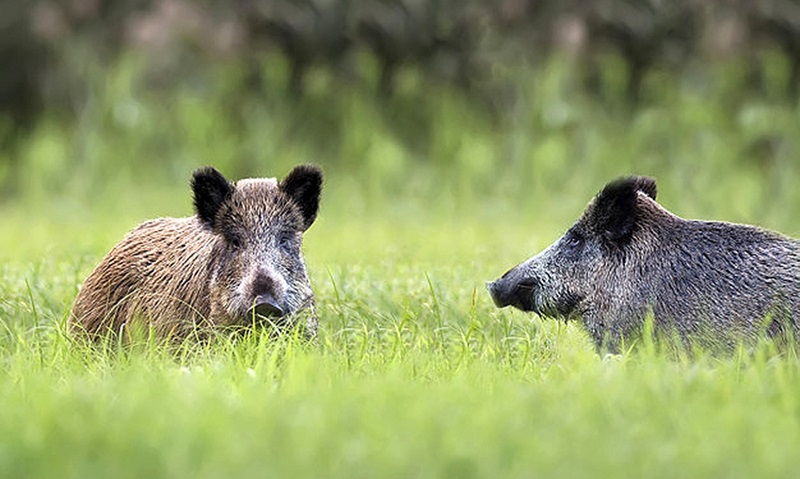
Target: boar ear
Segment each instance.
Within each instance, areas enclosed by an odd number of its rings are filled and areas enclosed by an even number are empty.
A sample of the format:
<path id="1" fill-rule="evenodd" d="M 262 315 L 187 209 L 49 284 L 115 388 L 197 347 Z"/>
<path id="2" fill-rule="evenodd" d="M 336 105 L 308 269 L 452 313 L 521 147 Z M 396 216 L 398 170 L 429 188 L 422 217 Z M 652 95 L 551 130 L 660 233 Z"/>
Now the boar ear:
<path id="1" fill-rule="evenodd" d="M 194 197 L 194 204 L 196 212 L 201 221 L 210 227 L 214 228 L 215 217 L 220 208 L 227 199 L 233 194 L 234 188 L 232 184 L 226 180 L 224 176 L 211 166 L 194 171 L 191 184 Z"/>
<path id="2" fill-rule="evenodd" d="M 314 221 L 317 214 L 323 178 L 322 172 L 319 167 L 312 165 L 300 165 L 293 169 L 280 184 L 280 189 L 293 200 L 300 210 L 304 220 L 303 230 L 308 229 Z"/>
<path id="3" fill-rule="evenodd" d="M 636 191 L 640 191 L 644 193 L 652 199 L 656 201 L 657 191 L 657 187 L 655 179 L 650 177 L 638 176 L 627 178 L 634 183 L 634 187 Z"/>
<path id="4" fill-rule="evenodd" d="M 605 239 L 617 244 L 627 241 L 631 236 L 635 228 L 639 216 L 637 204 L 638 192 L 642 192 L 654 200 L 657 192 L 656 183 L 652 178 L 642 177 L 629 177 L 616 180 L 606 185 L 602 191 L 596 197 L 592 219 L 597 230 Z"/>

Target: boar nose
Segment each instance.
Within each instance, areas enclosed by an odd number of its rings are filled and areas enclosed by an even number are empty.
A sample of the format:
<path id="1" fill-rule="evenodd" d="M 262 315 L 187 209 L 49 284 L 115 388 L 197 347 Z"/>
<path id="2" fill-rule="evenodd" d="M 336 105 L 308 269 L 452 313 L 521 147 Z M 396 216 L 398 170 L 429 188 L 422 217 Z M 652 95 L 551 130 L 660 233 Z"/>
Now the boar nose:
<path id="1" fill-rule="evenodd" d="M 487 288 L 492 298 L 494 303 L 499 309 L 508 306 L 512 306 L 525 311 L 533 310 L 534 306 L 532 301 L 533 294 L 539 286 L 538 281 L 534 278 L 525 277 L 519 274 L 518 270 L 513 269 L 494 282 L 487 283 Z"/>
<path id="2" fill-rule="evenodd" d="M 258 274 L 253 285 L 253 291 L 254 299 L 252 312 L 261 316 L 268 317 L 279 317 L 286 314 L 286 307 L 280 299 L 279 287 L 273 277 L 269 274 L 263 272 Z"/>
<path id="3" fill-rule="evenodd" d="M 509 305 L 508 295 L 504 294 L 504 289 L 502 285 L 501 286 L 502 279 L 492 282 L 487 282 L 486 287 L 496 307 L 501 308 Z"/>
<path id="4" fill-rule="evenodd" d="M 257 315 L 265 317 L 280 317 L 285 315 L 285 309 L 271 294 L 267 293 L 256 297 L 252 311 Z"/>

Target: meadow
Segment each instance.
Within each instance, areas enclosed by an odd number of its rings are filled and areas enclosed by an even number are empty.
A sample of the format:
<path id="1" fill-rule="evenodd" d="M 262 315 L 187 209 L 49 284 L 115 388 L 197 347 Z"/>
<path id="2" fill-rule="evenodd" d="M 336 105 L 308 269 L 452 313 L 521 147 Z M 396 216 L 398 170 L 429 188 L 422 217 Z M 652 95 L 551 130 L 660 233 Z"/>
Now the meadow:
<path id="1" fill-rule="evenodd" d="M 388 106 L 355 91 L 332 91 L 328 78 L 315 78 L 308 98 L 249 101 L 230 113 L 236 90 L 229 71 L 213 73 L 160 99 L 137 89 L 137 69 L 123 62 L 94 86 L 93 97 L 76 123 L 48 117 L 15 150 L 17 165 L 0 170 L 9 190 L 0 206 L 0 477 L 537 477 L 793 477 L 800 464 L 800 364 L 795 352 L 765 346 L 726 357 L 673 355 L 646 341 L 616 356 L 598 355 L 579 327 L 493 307 L 483 284 L 551 243 L 576 219 L 591 196 L 614 176 L 636 173 L 657 177 L 661 203 L 679 215 L 752 223 L 800 237 L 798 108 L 762 99 L 728 99 L 723 82 L 700 92 L 677 83 L 658 84 L 659 95 L 638 111 L 618 111 L 564 89 L 569 76 L 557 61 L 527 80 L 505 122 L 490 122 L 467 101 L 443 87 L 419 91 L 412 74 Z M 306 235 L 304 250 L 318 302 L 320 333 L 312 343 L 262 332 L 169 350 L 149 340 L 129 347 L 85 348 L 71 342 L 63 332 L 69 307 L 83 278 L 124 233 L 146 218 L 192 214 L 188 180 L 193 168 L 212 163 L 232 178 L 248 175 L 282 176 L 295 164 L 310 161 L 325 167 L 326 183 L 320 217 Z"/>

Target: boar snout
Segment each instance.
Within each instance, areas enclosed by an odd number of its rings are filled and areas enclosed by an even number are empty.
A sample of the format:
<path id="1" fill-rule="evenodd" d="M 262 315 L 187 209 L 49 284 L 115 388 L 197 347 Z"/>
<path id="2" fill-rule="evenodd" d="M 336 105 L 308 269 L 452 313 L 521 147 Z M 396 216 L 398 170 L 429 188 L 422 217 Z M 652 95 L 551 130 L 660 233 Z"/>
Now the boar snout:
<path id="1" fill-rule="evenodd" d="M 504 288 L 500 284 L 502 280 L 498 280 L 493 282 L 486 282 L 486 287 L 494 303 L 498 308 L 502 308 L 508 306 L 509 304 L 506 300 L 506 296 L 504 293 Z"/>
<path id="2" fill-rule="evenodd" d="M 487 288 L 495 305 L 499 308 L 508 306 L 512 306 L 525 311 L 534 310 L 532 302 L 533 293 L 536 287 L 536 281 L 525 278 L 518 278 L 511 270 L 496 281 L 487 283 Z"/>
<path id="3" fill-rule="evenodd" d="M 253 292 L 254 296 L 253 303 L 249 316 L 256 315 L 268 318 L 275 318 L 285 316 L 288 312 L 288 307 L 281 299 L 279 283 L 269 272 L 260 271 L 253 284 Z"/>
<path id="4" fill-rule="evenodd" d="M 286 313 L 286 308 L 282 305 L 270 294 L 265 294 L 257 297 L 253 305 L 252 313 L 256 315 L 268 318 L 276 318 L 284 316 Z"/>

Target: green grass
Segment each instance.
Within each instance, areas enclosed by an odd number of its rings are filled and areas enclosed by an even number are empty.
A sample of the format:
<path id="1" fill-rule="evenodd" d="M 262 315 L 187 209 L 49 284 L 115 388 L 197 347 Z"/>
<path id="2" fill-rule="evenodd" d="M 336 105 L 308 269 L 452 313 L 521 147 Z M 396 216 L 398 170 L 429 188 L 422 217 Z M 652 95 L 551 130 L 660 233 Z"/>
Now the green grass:
<path id="1" fill-rule="evenodd" d="M 413 226 L 341 224 L 341 239 L 332 236 L 337 227 L 322 221 L 308 232 L 307 256 L 319 302 L 321 331 L 314 343 L 259 334 L 186 347 L 174 354 L 147 342 L 128 349 L 87 350 L 64 340 L 63 319 L 78 283 L 93 262 L 68 256 L 7 263 L 1 273 L 0 398 L 0 474 L 4 477 L 219 477 L 223 475 L 282 477 L 529 477 L 533 475 L 674 477 L 678 476 L 787 477 L 800 465 L 796 453 L 800 440 L 800 366 L 795 356 L 770 350 L 728 358 L 675 359 L 649 346 L 615 357 L 599 357 L 578 327 L 493 308 L 481 282 L 501 273 L 521 251 L 497 251 L 493 245 L 508 247 L 506 234 L 525 244 L 521 228 L 506 232 L 444 223 L 419 229 Z M 349 229 L 367 232 L 363 250 L 351 252 L 346 245 L 359 237 Z"/>
<path id="2" fill-rule="evenodd" d="M 48 117 L 20 146 L 17 170 L 0 169 L 12 193 L 0 206 L 0 477 L 459 477 L 792 477 L 800 466 L 800 365 L 793 352 L 764 348 L 727 357 L 676 357 L 644 343 L 619 356 L 599 357 L 579 327 L 493 307 L 482 285 L 556 239 L 577 217 L 592 194 L 613 176 L 635 172 L 656 175 L 662 203 L 679 215 L 754 223 L 798 236 L 799 116 L 793 107 L 744 99 L 734 106 L 722 93 L 705 96 L 668 83 L 661 98 L 637 113 L 617 113 L 561 90 L 557 63 L 522 85 L 520 103 L 508 122 L 490 123 L 456 95 L 436 91 L 414 111 L 421 98 L 402 97 L 385 107 L 400 116 L 382 115 L 380 105 L 354 92 L 313 97 L 299 104 L 254 102 L 234 115 L 227 111 L 226 77 L 210 79 L 213 95 L 184 88 L 157 100 L 137 91 L 135 69 L 119 67 L 95 85 L 94 100 L 75 124 Z M 322 162 L 328 176 L 320 218 L 306 235 L 305 253 L 319 307 L 321 332 L 313 344 L 259 333 L 170 351 L 146 341 L 129 348 L 86 349 L 65 339 L 64 320 L 81 281 L 118 238 L 146 218 L 191 213 L 187 180 L 192 168 L 212 162 L 232 177 L 248 174 L 281 175 L 301 161 Z"/>

